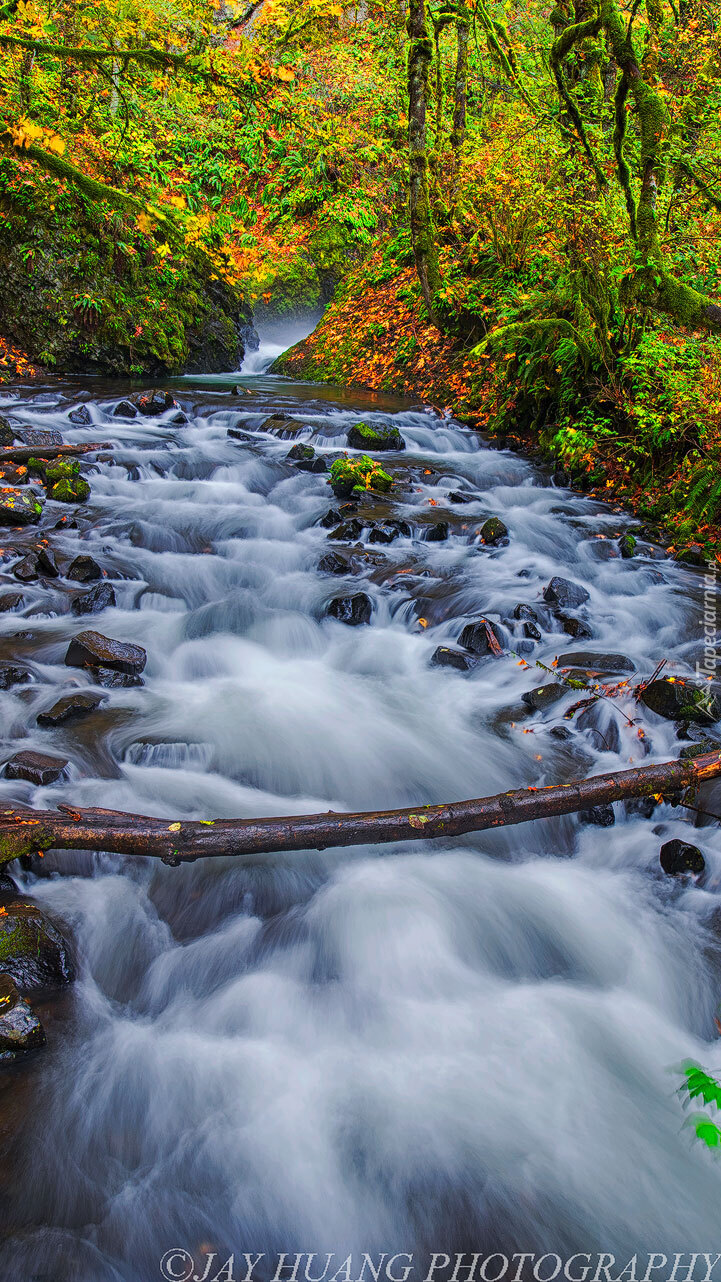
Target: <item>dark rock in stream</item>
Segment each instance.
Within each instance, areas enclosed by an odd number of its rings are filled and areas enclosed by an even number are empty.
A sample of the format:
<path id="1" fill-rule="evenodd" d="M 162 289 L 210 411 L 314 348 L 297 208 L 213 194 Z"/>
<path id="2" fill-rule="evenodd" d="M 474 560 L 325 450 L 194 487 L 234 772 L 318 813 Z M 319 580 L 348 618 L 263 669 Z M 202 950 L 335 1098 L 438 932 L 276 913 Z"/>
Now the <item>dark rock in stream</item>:
<path id="1" fill-rule="evenodd" d="M 142 672 L 147 662 L 147 656 L 143 647 L 106 637 L 95 631 L 90 630 L 79 633 L 70 643 L 64 662 L 68 666 L 82 667 L 86 665 L 106 667 L 119 672 L 131 674 L 138 674 Z"/>
<path id="2" fill-rule="evenodd" d="M 447 500 L 452 503 L 461 505 L 475 501 L 473 495 L 458 491 L 452 491 L 447 496 Z"/>
<path id="3" fill-rule="evenodd" d="M 358 593 L 353 595 L 334 598 L 327 607 L 327 615 L 349 626 L 356 626 L 369 623 L 372 616 L 372 601 L 366 593 Z"/>
<path id="4" fill-rule="evenodd" d="M 34 751 L 26 750 L 15 754 L 6 764 L 5 771 L 7 779 L 16 780 L 23 780 L 38 786 L 46 786 L 57 781 L 69 763 L 66 759 L 58 758 Z"/>
<path id="5" fill-rule="evenodd" d="M 39 520 L 42 514 L 43 503 L 35 494 L 18 489 L 8 488 L 0 492 L 0 525 L 11 526 L 26 526 Z"/>
<path id="6" fill-rule="evenodd" d="M 138 416 L 138 408 L 128 400 L 121 400 L 113 409 L 111 412 L 112 417 L 128 418 L 131 419 Z"/>
<path id="7" fill-rule="evenodd" d="M 497 546 L 508 540 L 509 532 L 504 522 L 496 517 L 491 517 L 486 520 L 482 526 L 480 532 L 483 542 L 492 546 Z"/>
<path id="8" fill-rule="evenodd" d="M 23 594 L 18 592 L 10 592 L 0 595 L 0 613 L 11 611 L 21 607 L 24 602 Z"/>
<path id="9" fill-rule="evenodd" d="M 293 438 L 305 429 L 306 425 L 283 412 L 277 412 L 260 424 L 260 430 L 268 432 L 282 439 Z"/>
<path id="10" fill-rule="evenodd" d="M 562 608 L 574 608 L 585 604 L 590 598 L 588 591 L 580 585 L 555 575 L 546 586 L 543 593 L 544 598 L 547 603 Z"/>
<path id="11" fill-rule="evenodd" d="M 11 663 L 0 663 L 0 690 L 6 690 L 15 685 L 27 683 L 32 679 L 26 669 Z"/>
<path id="12" fill-rule="evenodd" d="M 460 671 L 468 671 L 475 667 L 475 658 L 467 652 L 447 646 L 438 646 L 431 658 L 431 665 L 437 667 L 450 667 Z"/>
<path id="13" fill-rule="evenodd" d="M 171 392 L 160 389 L 153 389 L 133 397 L 134 404 L 143 416 L 150 417 L 160 416 L 168 410 L 181 408 Z"/>
<path id="14" fill-rule="evenodd" d="M 681 759 L 691 759 L 701 755 L 717 751 L 721 748 L 721 743 L 713 739 L 704 737 L 704 738 L 683 748 L 679 755 Z"/>
<path id="15" fill-rule="evenodd" d="M 64 440 L 62 434 L 54 430 L 37 429 L 21 427 L 15 429 L 15 435 L 23 444 L 34 447 L 54 447 L 64 445 Z"/>
<path id="16" fill-rule="evenodd" d="M 322 557 L 318 564 L 318 570 L 323 573 L 328 573 L 336 575 L 344 575 L 351 572 L 351 568 L 349 562 L 335 552 L 330 552 Z"/>
<path id="17" fill-rule="evenodd" d="M 535 688 L 522 694 L 522 701 L 530 708 L 535 711 L 542 711 L 556 702 L 568 692 L 568 687 L 559 682 L 550 682 L 546 684 Z"/>
<path id="18" fill-rule="evenodd" d="M 660 864 L 665 873 L 673 876 L 688 873 L 698 874 L 704 871 L 705 865 L 705 859 L 699 848 L 680 839 L 673 839 L 663 844 L 659 853 Z"/>
<path id="19" fill-rule="evenodd" d="M 68 416 L 70 422 L 76 425 L 85 426 L 92 425 L 93 419 L 86 405 L 82 405 L 71 411 Z"/>
<path id="20" fill-rule="evenodd" d="M 111 584 L 103 582 L 98 584 L 87 592 L 76 597 L 73 601 L 71 607 L 72 614 L 81 615 L 93 614 L 116 605 L 116 598 L 114 589 Z"/>
<path id="21" fill-rule="evenodd" d="M 629 559 L 635 555 L 637 547 L 637 542 L 634 536 L 629 533 L 624 533 L 618 540 L 617 546 L 622 558 Z"/>
<path id="22" fill-rule="evenodd" d="M 504 648 L 504 638 L 496 625 L 483 618 L 475 622 L 468 623 L 463 629 L 459 638 L 459 645 L 477 656 L 498 655 Z"/>
<path id="23" fill-rule="evenodd" d="M 118 689 L 142 687 L 144 683 L 143 678 L 136 674 L 116 671 L 107 667 L 85 664 L 84 669 L 93 683 L 107 689 Z"/>
<path id="24" fill-rule="evenodd" d="M 339 524 L 342 520 L 340 512 L 335 509 L 329 509 L 319 520 L 317 523 L 321 528 L 329 529 Z"/>
<path id="25" fill-rule="evenodd" d="M 600 805 L 591 807 L 578 813 L 579 822 L 583 825 L 587 825 L 603 827 L 609 827 L 615 825 L 615 816 L 612 805 Z"/>
<path id="26" fill-rule="evenodd" d="M 37 721 L 39 725 L 52 727 L 85 717 L 94 711 L 103 701 L 103 696 L 83 691 L 75 691 L 62 697 L 48 710 L 38 714 Z"/>
<path id="27" fill-rule="evenodd" d="M 328 537 L 341 542 L 353 542 L 359 539 L 363 530 L 363 522 L 355 518 L 341 524 L 329 533 Z"/>
<path id="28" fill-rule="evenodd" d="M 562 669 L 571 667 L 582 669 L 588 674 L 592 673 L 603 674 L 629 674 L 636 671 L 636 664 L 624 655 L 615 653 L 606 654 L 591 652 L 578 651 L 563 653 L 557 657 L 557 669 Z"/>
<path id="29" fill-rule="evenodd" d="M 41 574 L 47 577 L 54 578 L 59 577 L 59 572 L 53 554 L 48 547 L 38 546 L 32 550 L 35 557 Z"/>
<path id="30" fill-rule="evenodd" d="M 9 973 L 3 971 L 0 975 L 0 1063 L 10 1063 L 25 1052 L 38 1048 L 45 1044 L 46 1038 L 41 1022 L 28 1003 L 20 994 L 12 977 Z"/>
<path id="31" fill-rule="evenodd" d="M 40 571 L 37 559 L 33 553 L 29 553 L 19 561 L 16 564 L 13 568 L 13 574 L 20 582 L 27 583 L 35 581 L 40 577 Z"/>
<path id="32" fill-rule="evenodd" d="M 400 532 L 396 524 L 389 524 L 383 525 L 374 525 L 370 533 L 369 542 L 375 544 L 389 544 L 399 537 Z"/>
<path id="33" fill-rule="evenodd" d="M 428 528 L 426 535 L 426 541 L 445 541 L 449 535 L 449 523 L 445 521 L 440 521 Z"/>
<path id="34" fill-rule="evenodd" d="M 559 612 L 556 617 L 563 631 L 577 640 L 591 639 L 592 635 L 592 631 L 586 623 L 573 616 L 564 614 Z"/>
<path id="35" fill-rule="evenodd" d="M 530 621 L 526 621 L 523 625 L 523 636 L 536 642 L 540 642 L 542 639 L 542 633 L 536 624 Z"/>
<path id="36" fill-rule="evenodd" d="M 84 554 L 80 554 L 74 559 L 66 572 L 65 577 L 71 580 L 84 583 L 103 578 L 103 571 L 96 561 L 91 556 Z"/>
<path id="37" fill-rule="evenodd" d="M 4 905 L 11 900 L 19 897 L 19 893 L 18 888 L 12 878 L 5 872 L 0 872 L 0 904 Z"/>
<path id="38" fill-rule="evenodd" d="M 66 984 L 74 979 L 75 970 L 69 945 L 52 921 L 32 901 L 20 900 L 9 904 L 0 918 L 0 967 L 15 983 L 23 994 L 33 993 Z"/>
<path id="39" fill-rule="evenodd" d="M 721 714 L 721 706 L 717 697 L 712 690 L 681 678 L 658 678 L 643 688 L 640 694 L 641 702 L 654 713 L 666 719 L 697 722 L 703 724 L 710 724 L 716 721 Z"/>
<path id="40" fill-rule="evenodd" d="M 373 428 L 362 421 L 348 429 L 347 442 L 351 448 L 361 450 L 365 452 L 386 451 L 400 451 L 406 449 L 405 442 L 399 430 L 394 427 Z"/>

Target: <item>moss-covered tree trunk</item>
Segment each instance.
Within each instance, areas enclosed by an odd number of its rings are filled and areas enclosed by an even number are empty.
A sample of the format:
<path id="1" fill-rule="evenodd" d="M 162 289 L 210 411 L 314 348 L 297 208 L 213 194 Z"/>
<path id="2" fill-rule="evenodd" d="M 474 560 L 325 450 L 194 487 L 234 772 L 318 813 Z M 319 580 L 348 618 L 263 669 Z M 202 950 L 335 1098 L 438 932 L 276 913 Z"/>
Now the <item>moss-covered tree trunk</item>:
<path id="1" fill-rule="evenodd" d="M 417 272 L 427 311 L 434 324 L 441 328 L 436 298 L 441 282 L 429 194 L 427 135 L 426 117 L 427 113 L 429 71 L 433 55 L 433 45 L 428 33 L 425 0 L 410 0 L 407 26 L 410 43 L 408 57 L 409 127 L 409 194 L 410 228 Z"/>
<path id="2" fill-rule="evenodd" d="M 454 99 L 452 128 L 450 138 L 451 147 L 454 154 L 454 162 L 457 167 L 460 160 L 460 152 L 465 140 L 467 116 L 468 43 L 469 39 L 469 13 L 465 0 L 459 0 L 456 28 L 457 36 L 457 48 L 454 83 Z"/>
<path id="3" fill-rule="evenodd" d="M 600 16 L 612 53 L 621 73 L 617 98 L 616 132 L 615 137 L 618 177 L 625 194 L 631 223 L 642 265 L 639 275 L 641 295 L 649 304 L 683 325 L 721 332 L 721 305 L 675 278 L 668 269 L 660 240 L 657 209 L 659 197 L 666 178 L 666 158 L 670 128 L 667 111 L 660 95 L 644 76 L 626 21 L 615 0 L 601 0 Z M 637 200 L 633 195 L 628 167 L 624 158 L 624 140 L 626 120 L 625 97 L 630 96 L 634 105 L 640 133 L 640 188 Z"/>

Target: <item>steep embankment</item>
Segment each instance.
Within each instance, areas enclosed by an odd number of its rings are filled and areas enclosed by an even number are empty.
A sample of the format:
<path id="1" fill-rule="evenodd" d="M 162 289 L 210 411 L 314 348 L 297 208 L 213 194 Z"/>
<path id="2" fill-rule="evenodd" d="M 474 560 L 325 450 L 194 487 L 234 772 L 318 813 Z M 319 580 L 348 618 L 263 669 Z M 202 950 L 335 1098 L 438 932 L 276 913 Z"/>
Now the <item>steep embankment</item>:
<path id="1" fill-rule="evenodd" d="M 238 369 L 252 316 L 240 293 L 217 273 L 211 260 L 197 249 L 180 249 L 138 224 L 138 220 L 98 203 L 21 163 L 5 161 L 0 166 L 0 334 L 34 363 L 59 372 L 97 372 L 134 375 Z"/>

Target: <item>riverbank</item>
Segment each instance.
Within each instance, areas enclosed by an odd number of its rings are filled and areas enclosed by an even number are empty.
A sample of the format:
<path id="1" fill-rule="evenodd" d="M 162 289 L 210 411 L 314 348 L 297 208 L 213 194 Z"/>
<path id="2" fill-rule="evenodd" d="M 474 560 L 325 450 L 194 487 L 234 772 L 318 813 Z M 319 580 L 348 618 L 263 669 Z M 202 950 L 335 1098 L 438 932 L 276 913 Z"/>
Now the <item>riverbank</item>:
<path id="1" fill-rule="evenodd" d="M 562 481 L 587 494 L 619 502 L 637 516 L 649 538 L 663 542 L 671 556 L 698 567 L 721 560 L 721 523 L 712 494 L 721 489 L 717 464 L 721 449 L 721 352 L 716 342 L 669 329 L 657 329 L 631 365 L 627 384 L 611 389 L 597 380 L 589 380 L 587 404 L 569 413 L 546 380 L 562 370 L 540 373 L 548 402 L 544 414 L 535 417 L 528 376 L 534 355 L 525 356 L 522 341 L 515 352 L 487 350 L 476 355 L 452 335 L 441 335 L 423 311 L 414 266 L 400 264 L 393 243 L 380 247 L 348 275 L 314 331 L 277 360 L 273 368 L 298 378 L 363 387 L 415 397 L 484 432 L 488 439 L 555 465 Z M 490 329 L 508 301 L 501 287 L 498 296 L 488 303 L 485 320 Z M 698 510 L 710 505 L 711 517 Z"/>

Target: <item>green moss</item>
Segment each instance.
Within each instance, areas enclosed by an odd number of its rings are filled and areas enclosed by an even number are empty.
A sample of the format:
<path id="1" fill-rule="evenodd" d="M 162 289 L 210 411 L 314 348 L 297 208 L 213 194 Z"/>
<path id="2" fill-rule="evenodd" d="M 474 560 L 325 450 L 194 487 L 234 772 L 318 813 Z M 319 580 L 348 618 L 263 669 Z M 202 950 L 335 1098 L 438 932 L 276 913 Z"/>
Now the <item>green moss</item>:
<path id="1" fill-rule="evenodd" d="M 353 492 L 363 493 L 370 489 L 384 494 L 389 491 L 393 484 L 393 478 L 382 469 L 381 464 L 364 454 L 360 459 L 343 458 L 335 460 L 331 465 L 329 483 L 337 497 L 349 497 Z"/>
<path id="2" fill-rule="evenodd" d="M 60 459 L 54 463 L 48 466 L 44 470 L 48 498 L 56 501 L 75 503 L 86 501 L 90 494 L 90 487 L 88 483 L 80 474 L 79 463 L 74 459 Z"/>

